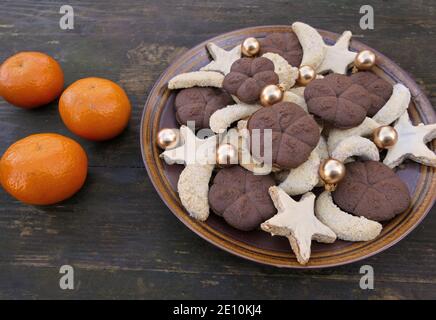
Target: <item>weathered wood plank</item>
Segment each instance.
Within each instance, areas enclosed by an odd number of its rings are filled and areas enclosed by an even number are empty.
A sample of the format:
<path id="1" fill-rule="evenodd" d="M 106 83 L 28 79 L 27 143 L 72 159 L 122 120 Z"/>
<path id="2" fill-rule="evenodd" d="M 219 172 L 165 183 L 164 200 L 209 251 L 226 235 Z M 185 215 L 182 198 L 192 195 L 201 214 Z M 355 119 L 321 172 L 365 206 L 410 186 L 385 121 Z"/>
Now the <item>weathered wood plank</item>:
<path id="1" fill-rule="evenodd" d="M 239 299 L 243 298 L 250 299 L 362 299 L 396 299 L 411 298 L 422 299 L 434 296 L 435 284 L 415 283 L 378 282 L 374 291 L 366 291 L 359 289 L 358 280 L 350 279 L 331 279 L 324 277 L 311 277 L 307 275 L 292 278 L 282 277 L 253 277 L 249 275 L 228 276 L 224 275 L 211 275 L 203 273 L 194 273 L 162 272 L 151 270 L 146 273 L 134 270 L 122 271 L 107 271 L 79 269 L 76 273 L 76 289 L 72 291 L 63 291 L 58 288 L 58 270 L 54 268 L 31 268 L 18 266 L 13 269 L 20 277 L 6 280 L 3 284 L 0 298 L 12 297 L 30 299 L 44 298 L 49 299 L 139 299 Z M 0 273 L 4 272 L 6 268 L 0 267 Z"/>
<path id="2" fill-rule="evenodd" d="M 237 292 L 238 297 L 254 297 L 252 285 L 259 284 L 257 294 L 263 294 L 262 283 L 271 283 L 271 296 L 308 297 L 319 297 L 328 295 L 328 291 L 318 293 L 307 289 L 297 295 L 295 290 L 299 283 L 316 287 L 325 281 L 338 285 L 328 289 L 334 297 L 350 294 L 340 290 L 341 285 L 358 292 L 359 269 L 362 264 L 374 265 L 376 276 L 376 287 L 384 288 L 405 297 L 419 296 L 423 292 L 406 290 L 408 286 L 421 286 L 436 290 L 436 271 L 430 267 L 435 260 L 434 231 L 436 220 L 430 218 L 406 239 L 387 251 L 364 262 L 332 269 L 313 271 L 294 271 L 263 266 L 242 260 L 213 247 L 186 229 L 164 206 L 151 186 L 145 182 L 144 169 L 119 168 L 108 171 L 107 168 L 91 168 L 90 179 L 86 187 L 74 198 L 60 205 L 46 208 L 25 207 L 3 195 L 0 199 L 2 203 L 9 202 L 8 208 L 0 208 L 0 265 L 5 271 L 0 273 L 0 293 L 7 289 L 9 283 L 19 281 L 24 274 L 14 271 L 19 269 L 52 274 L 46 281 L 55 281 L 58 277 L 57 271 L 62 264 L 71 264 L 81 273 L 91 271 L 104 275 L 115 273 L 121 279 L 128 273 L 165 282 L 170 286 L 172 277 L 180 276 L 184 280 L 173 284 L 175 291 L 182 291 L 188 296 L 194 297 L 201 282 L 218 281 L 223 294 L 232 288 L 233 278 L 247 278 L 252 279 L 239 286 L 250 288 L 245 292 Z M 156 284 L 155 289 L 146 292 L 154 296 L 170 294 L 165 288 Z M 87 285 L 96 288 L 100 282 L 93 277 Z M 355 296 L 363 298 L 370 293 L 357 292 Z M 116 287 L 122 284 L 114 280 L 110 285 Z M 213 298 L 216 290 L 203 297 Z M 377 290 L 370 295 L 376 295 L 383 291 Z M 288 281 L 294 284 L 287 288 Z M 102 294 L 96 289 L 95 295 Z"/>

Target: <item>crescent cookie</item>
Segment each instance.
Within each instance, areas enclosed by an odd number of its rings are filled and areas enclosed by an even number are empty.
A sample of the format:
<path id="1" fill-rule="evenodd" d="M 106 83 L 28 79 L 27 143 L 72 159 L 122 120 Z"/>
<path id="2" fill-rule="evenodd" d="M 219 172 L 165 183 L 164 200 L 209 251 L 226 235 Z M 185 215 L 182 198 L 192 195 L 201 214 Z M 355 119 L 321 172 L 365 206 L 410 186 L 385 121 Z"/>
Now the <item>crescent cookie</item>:
<path id="1" fill-rule="evenodd" d="M 182 204 L 191 216 L 197 220 L 204 221 L 209 217 L 209 206 L 208 197 L 209 183 L 214 167 L 213 165 L 201 165 L 191 164 L 186 166 L 179 176 L 178 185 L 178 193 Z"/>
<path id="2" fill-rule="evenodd" d="M 174 89 L 189 88 L 197 86 L 200 87 L 214 87 L 221 88 L 223 84 L 224 79 L 224 75 L 218 72 L 210 71 L 193 71 L 195 72 L 183 73 L 178 75 L 174 77 L 169 81 L 168 86 L 169 89 Z"/>
<path id="3" fill-rule="evenodd" d="M 365 138 L 358 136 L 351 136 L 341 141 L 336 147 L 331 154 L 332 158 L 344 162 L 348 159 L 352 157 L 358 157 L 367 160 L 379 161 L 379 151 L 376 145 L 371 141 Z"/>
<path id="4" fill-rule="evenodd" d="M 278 75 L 279 79 L 279 84 L 286 90 L 290 89 L 295 84 L 299 74 L 298 68 L 291 66 L 283 57 L 278 54 L 274 53 L 266 53 L 261 56 L 272 61 L 274 65 L 274 72 Z"/>
<path id="5" fill-rule="evenodd" d="M 382 226 L 380 223 L 361 217 L 354 216 L 348 213 L 343 211 L 337 206 L 334 203 L 330 192 L 325 191 L 320 195 L 319 195 L 316 201 L 315 208 L 316 217 L 323 223 L 329 227 L 335 233 L 339 239 L 347 241 L 367 241 L 372 240 L 378 236 L 382 230 Z"/>

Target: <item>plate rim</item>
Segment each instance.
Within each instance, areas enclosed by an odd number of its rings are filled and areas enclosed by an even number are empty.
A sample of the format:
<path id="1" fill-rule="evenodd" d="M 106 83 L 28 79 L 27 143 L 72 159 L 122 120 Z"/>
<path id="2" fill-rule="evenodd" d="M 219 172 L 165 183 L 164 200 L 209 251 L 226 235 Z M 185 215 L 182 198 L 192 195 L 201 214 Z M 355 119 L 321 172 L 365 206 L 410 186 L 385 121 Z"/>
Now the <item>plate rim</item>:
<path id="1" fill-rule="evenodd" d="M 436 185 L 436 168 L 420 165 L 420 170 L 431 171 L 431 181 L 423 184 L 428 190 L 415 210 L 414 215 L 424 206 L 418 218 L 398 236 L 391 240 L 387 241 L 377 249 L 342 261 L 316 265 L 300 265 L 295 263 L 296 259 L 283 258 L 288 262 L 282 263 L 261 258 L 242 247 L 236 250 L 221 243 L 222 241 L 216 234 L 204 233 L 199 230 L 198 224 L 207 225 L 196 220 L 194 224 L 185 210 L 180 204 L 171 203 L 166 194 L 167 190 L 161 190 L 161 186 L 149 164 L 145 144 L 148 134 L 145 130 L 145 121 L 149 112 L 154 112 L 149 110 L 150 103 L 157 91 L 161 86 L 161 82 L 171 69 L 184 61 L 196 51 L 203 50 L 208 42 L 222 41 L 230 37 L 234 37 L 238 34 L 250 33 L 269 32 L 278 31 L 274 29 L 291 29 L 291 25 L 266 25 L 243 28 L 227 32 L 208 39 L 192 47 L 179 57 L 170 62 L 168 66 L 158 77 L 149 93 L 142 111 L 140 131 L 140 141 L 141 155 L 150 180 L 162 200 L 168 208 L 185 226 L 205 240 L 217 247 L 239 257 L 265 265 L 296 269 L 314 269 L 334 267 L 352 263 L 368 258 L 388 249 L 403 239 L 415 229 L 422 221 L 431 209 L 435 201 Z M 356 50 L 370 49 L 376 53 L 378 59 L 389 65 L 389 70 L 380 68 L 392 78 L 399 82 L 406 83 L 412 94 L 415 106 L 419 106 L 416 111 L 424 122 L 430 118 L 434 121 L 436 115 L 427 97 L 422 91 L 414 79 L 394 62 L 382 54 L 357 40 L 353 39 L 352 44 Z M 330 39 L 336 39 L 341 35 L 317 28 L 325 40 L 326 35 Z M 375 241 L 363 242 L 362 249 L 375 242 Z M 183 211 L 184 217 L 180 215 L 179 210 Z M 436 146 L 436 142 L 432 142 L 433 148 Z M 424 174 L 419 173 L 420 180 Z M 394 229 L 403 226 L 398 224 Z M 230 243 L 235 247 L 234 241 Z M 158 149 L 154 144 L 153 148 Z M 408 212 L 405 216 L 411 215 Z"/>

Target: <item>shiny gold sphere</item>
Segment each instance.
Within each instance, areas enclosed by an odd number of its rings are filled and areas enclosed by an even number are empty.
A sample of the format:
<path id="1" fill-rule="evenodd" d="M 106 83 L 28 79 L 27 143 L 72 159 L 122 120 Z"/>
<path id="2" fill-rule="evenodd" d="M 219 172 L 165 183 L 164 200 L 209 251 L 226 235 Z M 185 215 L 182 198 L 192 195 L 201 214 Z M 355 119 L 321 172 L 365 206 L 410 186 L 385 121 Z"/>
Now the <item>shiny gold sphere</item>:
<path id="1" fill-rule="evenodd" d="M 260 99 L 260 101 L 261 105 L 265 107 L 269 107 L 276 103 L 280 102 L 283 98 L 284 93 L 283 92 L 283 91 L 279 86 L 275 85 L 266 85 L 261 92 Z"/>
<path id="2" fill-rule="evenodd" d="M 320 177 L 324 182 L 327 185 L 334 185 L 341 181 L 345 175 L 345 171 L 346 171 L 345 167 L 343 163 L 335 159 L 331 158 L 324 160 L 321 164 L 319 168 L 319 173 Z"/>
<path id="3" fill-rule="evenodd" d="M 376 56 L 372 51 L 368 50 L 361 50 L 356 56 L 354 61 L 354 65 L 360 70 L 368 70 L 372 68 L 375 64 L 376 60 Z"/>
<path id="4" fill-rule="evenodd" d="M 177 129 L 165 128 L 159 131 L 157 135 L 157 140 L 156 142 L 158 146 L 162 149 L 171 149 L 176 147 L 179 143 L 180 138 L 179 135 L 179 130 Z"/>
<path id="5" fill-rule="evenodd" d="M 218 166 L 222 167 L 226 167 L 238 164 L 238 151 L 236 147 L 230 144 L 225 143 L 227 144 L 222 144 L 218 146 L 216 153 L 216 162 Z"/>
<path id="6" fill-rule="evenodd" d="M 250 57 L 254 56 L 258 54 L 260 50 L 260 45 L 259 41 L 255 38 L 253 37 L 249 37 L 244 40 L 241 46 L 241 51 L 244 56 Z"/>
<path id="7" fill-rule="evenodd" d="M 299 73 L 297 81 L 300 85 L 306 86 L 308 84 L 313 80 L 316 78 L 316 71 L 310 66 L 306 66 L 308 65 L 304 66 L 301 66 L 299 69 Z"/>
<path id="8" fill-rule="evenodd" d="M 390 126 L 381 126 L 374 130 L 373 135 L 373 140 L 376 145 L 381 149 L 388 149 L 394 145 L 395 145 L 398 140 L 398 134 L 396 130 L 392 127 Z"/>

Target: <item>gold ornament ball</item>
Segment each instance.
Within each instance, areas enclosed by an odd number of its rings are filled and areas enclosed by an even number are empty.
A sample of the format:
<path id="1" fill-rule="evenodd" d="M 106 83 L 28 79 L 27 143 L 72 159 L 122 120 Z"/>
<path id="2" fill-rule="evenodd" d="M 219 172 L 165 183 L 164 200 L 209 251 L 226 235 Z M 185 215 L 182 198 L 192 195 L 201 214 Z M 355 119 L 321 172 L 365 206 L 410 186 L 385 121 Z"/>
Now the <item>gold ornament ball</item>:
<path id="1" fill-rule="evenodd" d="M 216 154 L 216 164 L 222 167 L 226 167 L 234 165 L 238 163 L 238 151 L 233 145 L 229 144 L 222 144 L 218 146 Z"/>
<path id="2" fill-rule="evenodd" d="M 346 171 L 344 164 L 336 159 L 330 158 L 331 159 L 327 159 L 322 162 L 319 168 L 319 174 L 321 179 L 327 184 L 335 184 L 342 180 L 345 175 L 345 171 Z"/>
<path id="3" fill-rule="evenodd" d="M 299 69 L 299 73 L 297 81 L 300 85 L 306 86 L 308 84 L 313 80 L 316 78 L 316 71 L 310 66 L 301 66 Z"/>
<path id="4" fill-rule="evenodd" d="M 376 56 L 375 55 L 372 51 L 368 50 L 362 50 L 356 55 L 354 63 L 356 67 L 360 70 L 368 70 L 372 68 L 375 64 L 376 60 Z"/>
<path id="5" fill-rule="evenodd" d="M 266 85 L 261 92 L 260 98 L 260 102 L 262 106 L 267 107 L 269 107 L 276 103 L 280 102 L 283 98 L 283 91 L 279 86 L 275 85 Z"/>
<path id="6" fill-rule="evenodd" d="M 374 130 L 373 135 L 373 140 L 376 145 L 381 149 L 387 149 L 395 145 L 398 140 L 398 134 L 396 130 L 392 127 L 390 126 L 381 126 Z"/>
<path id="7" fill-rule="evenodd" d="M 179 142 L 179 130 L 177 129 L 165 128 L 159 131 L 157 137 L 157 145 L 162 149 L 171 149 L 177 146 Z"/>
<path id="8" fill-rule="evenodd" d="M 259 41 L 255 38 L 253 37 L 249 37 L 244 40 L 241 46 L 241 51 L 244 56 L 250 57 L 254 56 L 258 54 L 260 50 L 260 45 Z"/>

